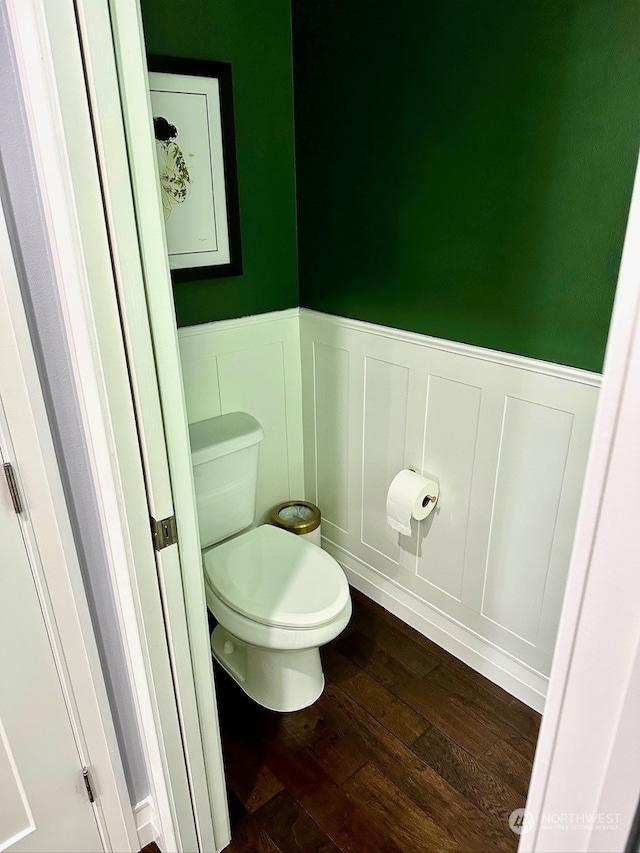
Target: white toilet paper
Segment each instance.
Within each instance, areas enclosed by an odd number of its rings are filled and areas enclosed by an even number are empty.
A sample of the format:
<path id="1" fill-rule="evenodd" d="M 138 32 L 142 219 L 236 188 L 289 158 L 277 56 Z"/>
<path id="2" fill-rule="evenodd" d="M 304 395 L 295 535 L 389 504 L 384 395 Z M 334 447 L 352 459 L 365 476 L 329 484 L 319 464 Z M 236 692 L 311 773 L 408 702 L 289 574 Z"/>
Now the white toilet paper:
<path id="1" fill-rule="evenodd" d="M 411 469 L 404 469 L 397 474 L 390 485 L 387 496 L 387 522 L 390 527 L 403 535 L 411 535 L 411 518 L 422 520 L 428 516 L 436 504 L 439 493 L 439 486 L 436 480 L 421 475 Z"/>

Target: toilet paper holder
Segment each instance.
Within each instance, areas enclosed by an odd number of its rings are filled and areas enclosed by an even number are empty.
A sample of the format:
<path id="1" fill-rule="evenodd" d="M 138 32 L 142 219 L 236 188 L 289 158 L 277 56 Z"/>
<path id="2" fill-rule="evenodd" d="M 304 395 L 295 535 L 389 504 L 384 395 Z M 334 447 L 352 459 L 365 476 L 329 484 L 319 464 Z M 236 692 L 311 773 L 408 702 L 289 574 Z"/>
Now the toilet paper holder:
<path id="1" fill-rule="evenodd" d="M 431 495 L 426 495 L 422 501 L 422 506 L 426 508 L 429 503 L 437 501 L 437 496 Z M 413 467 L 408 468 L 415 473 L 419 473 L 417 469 Z"/>

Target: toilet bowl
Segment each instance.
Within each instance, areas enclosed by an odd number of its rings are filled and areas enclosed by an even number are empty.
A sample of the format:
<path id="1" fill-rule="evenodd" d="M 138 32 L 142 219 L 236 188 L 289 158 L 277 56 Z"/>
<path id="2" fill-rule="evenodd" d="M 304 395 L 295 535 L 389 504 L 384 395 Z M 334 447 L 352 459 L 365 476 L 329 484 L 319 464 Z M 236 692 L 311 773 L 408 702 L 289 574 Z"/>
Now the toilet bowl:
<path id="1" fill-rule="evenodd" d="M 259 449 L 264 433 L 258 421 L 246 412 L 234 412 L 191 424 L 189 429 L 207 605 L 219 623 L 211 635 L 212 655 L 251 698 L 265 707 L 277 711 L 295 711 L 314 703 L 325 685 L 318 648 L 336 637 L 346 626 L 352 613 L 349 589 L 343 570 L 332 557 L 307 539 L 270 525 L 252 527 L 255 520 Z"/>
<path id="2" fill-rule="evenodd" d="M 310 542 L 271 525 L 263 525 L 204 552 L 207 605 L 219 623 L 212 634 L 212 651 L 216 659 L 250 697 L 263 706 L 273 711 L 295 711 L 312 704 L 322 692 L 325 683 L 318 648 L 336 637 L 347 625 L 351 615 L 351 603 L 347 581 L 341 568 L 332 557 Z"/>

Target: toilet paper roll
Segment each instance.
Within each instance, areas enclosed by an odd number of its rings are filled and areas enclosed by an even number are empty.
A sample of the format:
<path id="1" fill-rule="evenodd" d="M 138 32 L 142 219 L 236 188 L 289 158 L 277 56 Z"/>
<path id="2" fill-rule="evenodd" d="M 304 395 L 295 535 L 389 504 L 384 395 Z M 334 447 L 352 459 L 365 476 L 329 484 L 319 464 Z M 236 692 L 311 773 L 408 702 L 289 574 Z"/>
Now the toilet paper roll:
<path id="1" fill-rule="evenodd" d="M 404 535 L 411 535 L 411 518 L 421 520 L 427 517 L 432 511 L 437 501 L 439 493 L 439 485 L 435 479 L 423 476 L 410 469 L 404 469 L 395 476 L 389 488 L 387 496 L 387 523 L 394 530 Z"/>

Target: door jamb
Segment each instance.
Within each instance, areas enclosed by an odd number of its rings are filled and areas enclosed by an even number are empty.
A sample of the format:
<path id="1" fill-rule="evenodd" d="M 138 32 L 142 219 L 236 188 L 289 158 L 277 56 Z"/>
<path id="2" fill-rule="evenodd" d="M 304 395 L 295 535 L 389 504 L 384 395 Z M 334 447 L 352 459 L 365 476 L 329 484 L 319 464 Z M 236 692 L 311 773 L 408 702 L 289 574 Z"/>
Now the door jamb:
<path id="1" fill-rule="evenodd" d="M 75 386 L 93 472 L 93 485 L 99 502 L 102 530 L 128 670 L 145 756 L 160 845 L 164 850 L 198 849 L 190 801 L 180 803 L 175 795 L 182 782 L 187 786 L 179 724 L 160 602 L 141 461 L 110 259 L 101 269 L 89 267 L 98 261 L 84 251 L 82 226 L 99 230 L 99 222 L 85 218 L 91 200 L 75 191 L 69 161 L 92 154 L 95 173 L 95 153 L 81 144 L 71 152 L 64 131 L 51 39 L 52 29 L 57 28 L 59 60 L 61 39 L 67 39 L 67 60 L 80 62 L 73 3 L 44 0 L 5 0 L 39 185 L 47 233 L 56 274 L 54 282 L 63 312 Z M 138 850 L 138 837 L 124 842 L 123 834 L 113 850 Z M 122 807 L 131 809 L 126 788 L 121 794 Z M 84 118 L 82 101 L 77 103 L 79 126 Z M 88 170 L 86 176 L 88 193 L 95 174 Z M 115 764 L 120 761 L 116 746 L 111 746 Z M 127 491 L 123 486 L 123 467 L 127 467 Z M 104 218 L 100 219 L 105 245 L 107 241 Z M 103 247 L 91 245 L 97 256 Z M 96 684 L 102 677 L 101 670 L 96 673 Z M 149 591 L 155 583 L 155 600 Z M 84 84 L 81 65 L 78 79 Z M 81 224 L 80 209 L 86 220 Z"/>
<path id="2" fill-rule="evenodd" d="M 182 720 L 197 826 L 203 848 L 220 850 L 229 842 L 230 832 L 219 728 L 212 671 L 205 594 L 174 303 L 165 242 L 164 225 L 157 178 L 141 13 L 138 0 L 109 0 L 99 4 L 76 0 L 79 26 L 83 43 L 86 75 L 95 127 L 95 142 L 102 173 L 106 215 L 116 256 L 116 277 L 120 280 L 121 305 L 134 389 L 153 371 L 155 358 L 163 424 L 179 538 L 182 590 L 174 590 L 174 599 L 181 598 L 169 623 L 178 615 L 185 634 L 171 637 L 177 668 L 178 693 L 189 690 L 198 714 Z M 146 416 L 144 400 L 137 400 L 139 421 L 144 422 L 145 442 L 149 437 L 146 429 L 156 427 Z"/>
<path id="3" fill-rule="evenodd" d="M 636 173 L 607 348 L 602 385 L 547 696 L 528 798 L 530 831 L 521 835 L 519 852 L 574 850 L 624 850 L 634 817 L 640 780 L 638 757 L 637 716 L 640 705 L 640 634 L 637 617 L 637 602 L 640 595 L 638 512 L 640 508 L 637 461 L 640 414 L 637 393 L 640 371 L 640 162 Z M 593 818 L 616 813 L 615 836 Z M 580 831 L 554 831 L 554 818 L 560 829 L 576 829 Z M 576 818 L 579 825 L 569 826 L 569 818 Z"/>

